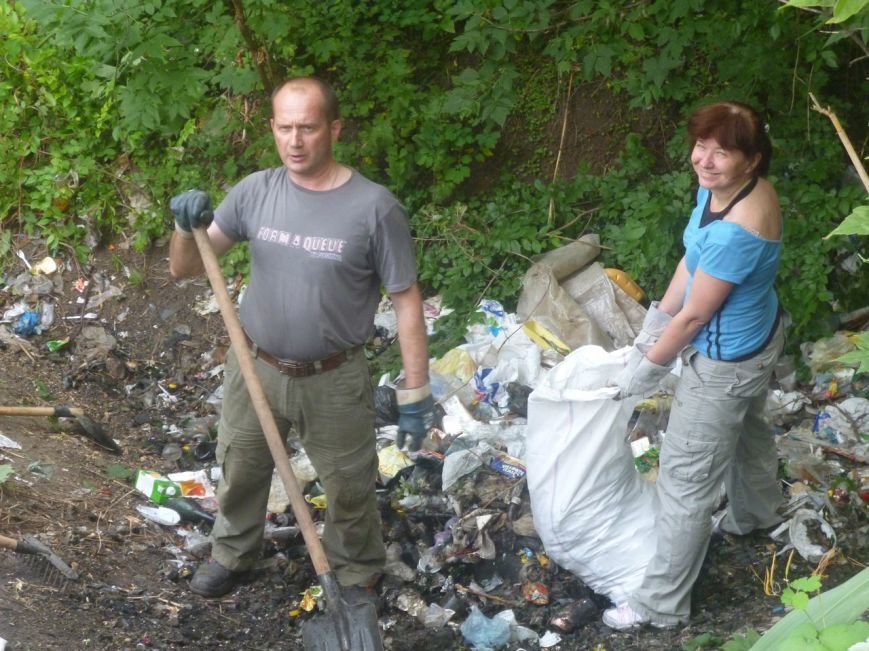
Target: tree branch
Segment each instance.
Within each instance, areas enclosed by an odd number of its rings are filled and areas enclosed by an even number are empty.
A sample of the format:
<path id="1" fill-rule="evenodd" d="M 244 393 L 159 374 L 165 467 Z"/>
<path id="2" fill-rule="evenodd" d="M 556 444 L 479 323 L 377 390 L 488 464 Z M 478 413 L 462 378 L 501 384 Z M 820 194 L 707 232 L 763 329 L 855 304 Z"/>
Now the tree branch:
<path id="1" fill-rule="evenodd" d="M 246 22 L 242 0 L 225 0 L 225 3 L 237 26 L 241 35 L 247 46 L 262 83 L 267 93 L 271 92 L 278 82 L 272 66 L 271 58 L 268 51 L 260 42 L 255 34 L 250 28 Z"/>
<path id="2" fill-rule="evenodd" d="M 813 93 L 809 92 L 809 96 L 813 104 L 812 108 L 816 111 L 828 117 L 834 126 L 835 130 L 846 150 L 867 192 L 869 192 L 869 176 L 864 168 L 860 159 L 837 117 L 835 113 L 828 107 L 822 107 L 818 102 Z"/>

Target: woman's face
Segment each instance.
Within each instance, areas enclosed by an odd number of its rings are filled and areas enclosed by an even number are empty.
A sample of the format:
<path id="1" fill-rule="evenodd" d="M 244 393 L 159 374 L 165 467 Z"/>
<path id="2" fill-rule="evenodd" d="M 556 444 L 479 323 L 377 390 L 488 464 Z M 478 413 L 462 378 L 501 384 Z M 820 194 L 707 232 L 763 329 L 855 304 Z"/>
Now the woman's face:
<path id="1" fill-rule="evenodd" d="M 714 138 L 697 139 L 691 154 L 691 162 L 697 176 L 699 184 L 713 192 L 725 193 L 736 190 L 749 180 L 760 157 L 759 153 L 750 159 L 740 150 L 723 148 Z"/>

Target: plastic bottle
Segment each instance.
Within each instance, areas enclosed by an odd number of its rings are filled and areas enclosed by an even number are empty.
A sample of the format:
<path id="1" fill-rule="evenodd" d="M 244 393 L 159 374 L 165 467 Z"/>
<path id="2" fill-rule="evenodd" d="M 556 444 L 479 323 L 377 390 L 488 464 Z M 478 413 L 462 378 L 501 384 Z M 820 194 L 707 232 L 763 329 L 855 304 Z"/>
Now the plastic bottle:
<path id="1" fill-rule="evenodd" d="M 166 461 L 177 462 L 181 458 L 183 451 L 180 445 L 171 441 L 163 447 L 162 456 Z"/>

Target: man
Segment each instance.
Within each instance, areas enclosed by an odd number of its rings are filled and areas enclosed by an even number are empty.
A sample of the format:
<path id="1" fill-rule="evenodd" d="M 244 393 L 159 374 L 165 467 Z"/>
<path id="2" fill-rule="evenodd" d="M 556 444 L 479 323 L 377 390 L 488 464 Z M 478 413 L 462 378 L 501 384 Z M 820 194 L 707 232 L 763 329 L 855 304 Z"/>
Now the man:
<path id="1" fill-rule="evenodd" d="M 328 496 L 323 542 L 331 567 L 349 599 L 353 590 L 369 595 L 386 559 L 375 492 L 378 463 L 375 446 L 373 393 L 363 345 L 373 331 L 373 321 L 382 285 L 391 297 L 397 318 L 405 382 L 398 390 L 400 446 L 409 433 L 411 449 L 418 448 L 431 423 L 433 402 L 428 381 L 427 339 L 407 214 L 389 191 L 334 159 L 331 150 L 341 131 L 337 97 L 323 80 L 307 77 L 288 80 L 273 92 L 271 128 L 283 166 L 253 173 L 234 186 L 212 216 L 208 195 L 195 189 L 174 197 L 170 203 L 177 225 L 170 244 L 170 271 L 176 279 L 202 273 L 203 265 L 190 229 L 204 226 L 217 255 L 225 254 L 237 241 L 250 241 L 250 281 L 239 314 L 280 433 L 295 428 Z M 220 597 L 233 589 L 241 574 L 255 563 L 261 546 L 273 461 L 232 350 L 225 365 L 224 402 L 218 433 L 217 458 L 223 469 L 218 489 L 220 508 L 213 530 L 212 560 L 200 566 L 191 581 L 191 591 L 206 597 Z"/>

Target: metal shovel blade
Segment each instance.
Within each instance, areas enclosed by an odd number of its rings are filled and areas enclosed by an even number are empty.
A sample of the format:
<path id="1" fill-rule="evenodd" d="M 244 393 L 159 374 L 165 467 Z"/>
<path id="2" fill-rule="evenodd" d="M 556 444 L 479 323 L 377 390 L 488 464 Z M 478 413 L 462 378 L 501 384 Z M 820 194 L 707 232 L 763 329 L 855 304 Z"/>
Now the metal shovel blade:
<path id="1" fill-rule="evenodd" d="M 375 608 L 372 604 L 366 602 L 350 605 L 345 602 L 340 609 L 327 608 L 327 613 L 319 614 L 304 623 L 302 627 L 303 641 L 305 651 L 384 651 Z M 345 618 L 350 621 L 341 621 Z"/>

